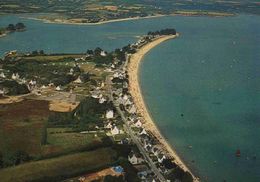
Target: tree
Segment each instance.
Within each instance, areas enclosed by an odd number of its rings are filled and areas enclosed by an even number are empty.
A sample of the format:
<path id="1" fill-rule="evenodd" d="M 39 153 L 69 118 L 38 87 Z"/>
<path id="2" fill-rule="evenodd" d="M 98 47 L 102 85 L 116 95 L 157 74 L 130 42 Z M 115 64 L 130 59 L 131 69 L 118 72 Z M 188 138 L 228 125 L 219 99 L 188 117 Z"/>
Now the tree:
<path id="1" fill-rule="evenodd" d="M 39 53 L 40 55 L 44 55 L 45 54 L 43 50 L 40 50 Z"/>
<path id="2" fill-rule="evenodd" d="M 4 165 L 3 160 L 3 155 L 0 151 L 0 169 L 3 168 L 3 163 Z"/>
<path id="3" fill-rule="evenodd" d="M 25 25 L 22 23 L 20 22 L 16 24 L 15 27 L 16 30 L 21 30 L 25 29 Z"/>
<path id="4" fill-rule="evenodd" d="M 104 182 L 124 182 L 123 176 L 117 176 L 119 177 L 115 176 L 108 175 L 107 177 L 106 175 L 103 181 Z"/>
<path id="5" fill-rule="evenodd" d="M 6 29 L 6 30 L 11 31 L 15 31 L 16 29 L 14 25 L 13 24 L 9 24 L 7 28 Z"/>
<path id="6" fill-rule="evenodd" d="M 87 50 L 87 54 L 92 55 L 94 54 L 93 50 L 89 50 L 91 49 Z"/>
<path id="7" fill-rule="evenodd" d="M 97 47 L 94 51 L 94 55 L 96 56 L 100 56 L 100 55 L 103 50 L 99 47 Z"/>

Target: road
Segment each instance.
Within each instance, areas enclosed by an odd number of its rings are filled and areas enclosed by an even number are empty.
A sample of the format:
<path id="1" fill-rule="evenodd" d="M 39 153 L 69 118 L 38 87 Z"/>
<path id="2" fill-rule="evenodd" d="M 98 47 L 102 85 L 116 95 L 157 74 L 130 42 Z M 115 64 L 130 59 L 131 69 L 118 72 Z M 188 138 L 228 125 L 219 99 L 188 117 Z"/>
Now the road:
<path id="1" fill-rule="evenodd" d="M 119 106 L 115 101 L 112 95 L 112 86 L 111 77 L 109 76 L 108 75 L 106 79 L 106 83 L 108 86 L 108 91 L 110 100 L 112 101 L 117 111 L 121 117 L 124 123 L 124 127 L 126 130 L 126 131 L 130 136 L 132 140 L 137 146 L 140 152 L 143 156 L 148 164 L 151 170 L 157 177 L 161 182 L 165 182 L 166 180 L 154 163 L 147 152 L 145 150 L 142 143 L 141 142 L 134 132 L 132 130 L 128 123 L 123 111 L 121 110 Z"/>

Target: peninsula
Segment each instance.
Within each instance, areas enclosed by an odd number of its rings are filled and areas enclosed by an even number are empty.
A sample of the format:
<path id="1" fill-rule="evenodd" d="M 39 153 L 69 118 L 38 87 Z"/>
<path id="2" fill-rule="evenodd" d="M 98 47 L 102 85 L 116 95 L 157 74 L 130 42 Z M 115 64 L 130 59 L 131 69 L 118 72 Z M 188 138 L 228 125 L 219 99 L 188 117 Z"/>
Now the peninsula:
<path id="1" fill-rule="evenodd" d="M 174 158 L 177 165 L 181 167 L 184 171 L 190 171 L 177 154 L 173 148 L 169 145 L 167 141 L 161 134 L 159 130 L 153 120 L 145 104 L 139 82 L 139 70 L 140 64 L 143 59 L 144 56 L 152 49 L 163 42 L 172 39 L 179 37 L 179 33 L 176 33 L 176 35 L 166 35 L 156 38 L 151 42 L 145 45 L 138 50 L 135 54 L 131 55 L 127 69 L 128 70 L 129 78 L 129 91 L 133 98 L 135 104 L 137 108 L 138 113 L 142 116 L 144 120 L 145 125 L 144 123 L 145 128 L 153 134 L 159 141 L 162 146 L 167 152 L 170 157 Z M 194 177 L 193 175 L 194 179 L 197 179 Z"/>
<path id="2" fill-rule="evenodd" d="M 2 137 L 1 141 L 7 148 L 0 148 L 0 173 L 3 181 L 10 181 L 14 172 L 21 181 L 43 180 L 48 173 L 48 180 L 91 181 L 97 178 L 90 178 L 90 172 L 94 171 L 93 176 L 104 174 L 97 179 L 103 181 L 107 178 L 122 181 L 139 181 L 143 179 L 150 181 L 163 182 L 167 180 L 173 181 L 177 179 L 186 182 L 198 181 L 197 179 L 184 164 L 160 133 L 153 121 L 144 103 L 138 81 L 138 72 L 139 64 L 143 57 L 148 51 L 164 41 L 175 38 L 179 36 L 175 29 L 170 28 L 158 31 L 150 32 L 140 38 L 137 42 L 111 52 L 107 52 L 98 47 L 80 54 L 47 54 L 42 50 L 29 53 L 21 53 L 14 51 L 8 52 L 0 62 L 2 69 L 0 76 L 0 93 L 1 99 L 0 112 L 4 119 L 4 124 L 0 126 L 0 131 L 17 143 L 16 147 L 11 148 L 12 144 L 7 141 Z M 26 134 L 21 131 L 31 130 L 39 133 L 34 138 L 34 133 L 26 135 L 31 141 L 21 140 Z M 33 171 L 33 176 L 27 174 L 37 163 L 45 165 Z M 10 134 L 5 126 L 12 124 L 17 131 Z M 78 167 L 70 171 L 70 165 L 74 167 L 76 163 Z M 93 150 L 98 154 L 93 158 Z M 60 172 L 59 164 L 64 170 Z M 21 122 L 25 124 L 19 128 Z M 54 161 L 58 166 L 53 165 Z M 102 155 L 104 159 L 100 160 Z"/>
<path id="3" fill-rule="evenodd" d="M 20 22 L 18 23 L 14 25 L 15 24 L 10 24 L 6 27 L 4 28 L 0 28 L 0 38 L 5 36 L 10 33 L 14 32 L 18 31 L 16 32 L 24 31 L 26 30 L 26 26 L 22 23 Z"/>

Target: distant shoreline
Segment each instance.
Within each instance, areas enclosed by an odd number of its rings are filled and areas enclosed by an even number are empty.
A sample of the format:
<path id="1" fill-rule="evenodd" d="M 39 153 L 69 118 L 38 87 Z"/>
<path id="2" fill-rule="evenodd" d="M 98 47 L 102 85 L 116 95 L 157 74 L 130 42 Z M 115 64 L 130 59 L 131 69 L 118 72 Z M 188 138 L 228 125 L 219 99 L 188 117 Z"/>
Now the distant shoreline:
<path id="1" fill-rule="evenodd" d="M 66 19 L 58 18 L 52 19 L 44 17 L 31 17 L 21 16 L 21 18 L 29 19 L 38 21 L 42 21 L 44 23 L 55 24 L 59 24 L 78 25 L 98 25 L 116 22 L 120 22 L 124 21 L 135 20 L 143 19 L 156 18 L 170 16 L 198 16 L 217 17 L 224 17 L 235 16 L 235 14 L 230 13 L 210 12 L 205 12 L 187 11 L 177 11 L 170 14 L 161 14 L 148 16 L 142 17 L 139 16 L 135 17 L 123 18 L 108 20 L 101 21 L 93 23 L 89 22 L 83 23 L 85 22 L 76 22 L 79 21 L 83 20 L 81 19 Z"/>
<path id="2" fill-rule="evenodd" d="M 128 65 L 128 68 L 127 68 L 129 76 L 129 91 L 132 97 L 137 108 L 137 110 L 142 116 L 145 121 L 144 122 L 144 126 L 147 130 L 152 132 L 155 137 L 159 140 L 159 142 L 167 153 L 172 157 L 175 159 L 176 164 L 184 170 L 189 172 L 192 174 L 188 167 L 187 167 L 177 154 L 175 150 L 171 147 L 167 141 L 162 135 L 157 127 L 150 114 L 148 110 L 144 101 L 142 93 L 139 82 L 139 72 L 140 64 L 146 54 L 147 53 L 152 49 L 161 43 L 168 40 L 173 39 L 179 36 L 179 34 L 174 35 L 164 36 L 158 38 L 147 44 L 138 50 L 135 54 L 131 55 Z M 198 181 L 197 180 L 193 174 L 194 181 Z"/>
<path id="3" fill-rule="evenodd" d="M 154 18 L 167 16 L 169 15 L 156 15 L 152 16 L 140 17 L 135 17 L 127 18 L 117 19 L 102 21 L 97 22 L 93 23 L 87 23 L 77 22 L 73 22 L 73 20 L 58 19 L 52 20 L 45 18 L 39 18 L 29 17 L 25 17 L 21 16 L 21 18 L 29 19 L 33 20 L 42 21 L 45 23 L 56 24 L 61 24 L 78 25 L 98 25 L 110 23 L 117 22 L 119 22 L 133 20 L 145 19 Z"/>

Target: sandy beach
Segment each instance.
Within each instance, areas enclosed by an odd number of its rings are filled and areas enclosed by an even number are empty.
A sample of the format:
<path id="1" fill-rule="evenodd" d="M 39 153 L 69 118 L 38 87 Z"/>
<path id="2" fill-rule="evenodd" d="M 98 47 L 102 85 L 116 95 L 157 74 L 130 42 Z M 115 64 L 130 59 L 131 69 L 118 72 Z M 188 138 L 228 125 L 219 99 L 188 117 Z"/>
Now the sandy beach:
<path id="1" fill-rule="evenodd" d="M 154 136 L 158 139 L 160 143 L 169 156 L 173 157 L 175 160 L 176 164 L 178 164 L 184 171 L 188 171 L 192 174 L 188 167 L 186 166 L 177 154 L 173 148 L 172 148 L 161 134 L 156 125 L 153 121 L 151 117 L 143 99 L 142 93 L 140 88 L 138 74 L 140 63 L 145 55 L 147 53 L 152 49 L 161 43 L 168 40 L 175 38 L 179 36 L 179 34 L 175 35 L 165 36 L 162 36 L 147 44 L 137 51 L 137 53 L 133 54 L 130 58 L 128 65 L 129 83 L 129 89 L 130 93 L 132 96 L 135 104 L 140 115 L 143 117 L 144 121 L 144 126 L 147 130 L 152 132 Z"/>

